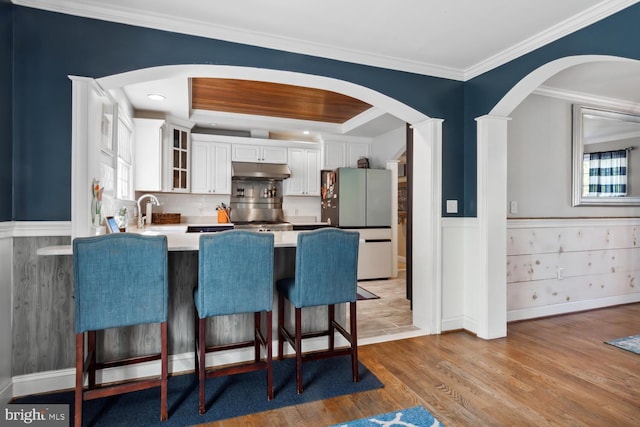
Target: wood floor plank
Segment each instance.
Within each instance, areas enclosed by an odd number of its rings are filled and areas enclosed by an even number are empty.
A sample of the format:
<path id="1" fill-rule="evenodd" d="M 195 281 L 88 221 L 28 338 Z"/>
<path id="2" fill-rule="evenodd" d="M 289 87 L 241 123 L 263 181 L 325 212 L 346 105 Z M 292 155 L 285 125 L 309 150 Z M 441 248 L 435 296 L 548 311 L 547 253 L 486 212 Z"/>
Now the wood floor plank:
<path id="1" fill-rule="evenodd" d="M 573 314 L 508 324 L 508 337 L 494 340 L 483 340 L 464 332 L 459 332 L 436 336 L 426 336 L 360 347 L 360 360 L 385 384 L 384 388 L 266 412 L 209 424 L 209 426 L 324 426 L 421 405 L 447 426 L 592 426 L 599 425 L 640 426 L 640 355 L 609 346 L 604 341 L 640 333 L 640 303 Z"/>

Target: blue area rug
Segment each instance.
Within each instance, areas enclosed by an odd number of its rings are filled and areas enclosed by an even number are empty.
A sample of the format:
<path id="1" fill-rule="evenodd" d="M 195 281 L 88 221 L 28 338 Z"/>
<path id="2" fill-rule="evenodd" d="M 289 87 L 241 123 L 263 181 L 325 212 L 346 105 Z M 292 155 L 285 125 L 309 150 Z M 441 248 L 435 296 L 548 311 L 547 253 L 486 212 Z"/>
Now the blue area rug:
<path id="1" fill-rule="evenodd" d="M 158 388 L 84 402 L 84 425 L 97 426 L 184 426 L 215 421 L 249 414 L 383 387 L 382 383 L 363 365 L 359 365 L 360 382 L 354 383 L 351 378 L 350 356 L 336 358 L 305 362 L 303 366 L 304 392 L 299 396 L 296 391 L 295 378 L 295 359 L 290 358 L 280 362 L 274 360 L 274 399 L 268 402 L 266 387 L 266 371 L 257 371 L 224 377 L 208 379 L 206 385 L 207 412 L 201 417 L 198 413 L 198 382 L 195 374 L 178 375 L 169 379 L 168 388 L 169 420 L 160 423 L 160 392 Z M 74 391 L 42 395 L 25 396 L 11 403 L 24 404 L 69 404 L 71 419 L 74 412 Z"/>
<path id="2" fill-rule="evenodd" d="M 604 342 L 606 343 L 637 354 L 640 354 L 640 335 L 635 335 L 608 341 Z"/>
<path id="3" fill-rule="evenodd" d="M 385 426 L 425 427 L 437 427 L 443 425 L 430 413 L 421 406 L 415 407 L 387 413 L 361 419 L 345 423 L 337 424 L 331 427 L 362 427 Z"/>

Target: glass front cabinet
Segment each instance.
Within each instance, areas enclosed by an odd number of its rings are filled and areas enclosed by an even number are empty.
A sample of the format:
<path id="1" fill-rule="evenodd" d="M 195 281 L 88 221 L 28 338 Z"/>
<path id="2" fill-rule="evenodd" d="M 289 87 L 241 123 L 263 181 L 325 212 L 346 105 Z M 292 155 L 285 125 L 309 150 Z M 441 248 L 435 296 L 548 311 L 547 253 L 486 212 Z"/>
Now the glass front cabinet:
<path id="1" fill-rule="evenodd" d="M 166 186 L 169 191 L 178 192 L 190 192 L 190 173 L 189 169 L 190 159 L 190 129 L 171 124 L 168 134 L 169 138 L 169 142 L 168 146 L 169 152 L 167 157 L 169 162 L 167 166 L 167 172 L 166 177 L 168 180 Z"/>

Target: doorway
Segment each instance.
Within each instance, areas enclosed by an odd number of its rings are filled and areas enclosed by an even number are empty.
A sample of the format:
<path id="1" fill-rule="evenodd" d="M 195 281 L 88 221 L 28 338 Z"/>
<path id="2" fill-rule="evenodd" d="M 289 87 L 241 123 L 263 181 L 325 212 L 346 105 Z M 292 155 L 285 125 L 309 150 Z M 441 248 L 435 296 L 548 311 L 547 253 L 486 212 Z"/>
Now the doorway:
<path id="1" fill-rule="evenodd" d="M 411 231 L 413 246 L 413 257 L 420 260 L 419 264 L 415 264 L 410 278 L 418 285 L 413 286 L 413 324 L 427 334 L 439 333 L 441 329 L 441 270 L 441 187 L 442 177 L 441 168 L 442 120 L 427 117 L 422 113 L 387 96 L 368 88 L 332 78 L 284 71 L 219 65 L 193 65 L 189 64 L 154 67 L 105 77 L 96 80 L 82 77 L 72 77 L 74 94 L 85 91 L 89 84 L 97 84 L 104 90 L 117 90 L 127 85 L 149 81 L 180 77 L 232 78 L 290 84 L 329 90 L 357 98 L 381 109 L 410 124 L 414 135 L 414 159 L 425 167 L 414 175 L 415 182 L 421 183 L 414 191 L 413 215 L 422 219 Z M 72 156 L 74 163 L 79 164 L 87 157 L 82 131 L 86 128 L 86 112 L 88 108 L 83 97 L 74 95 L 73 112 L 74 129 L 78 130 L 72 134 Z M 72 194 L 84 194 L 85 183 L 90 181 L 91 172 L 85 167 L 78 167 L 72 171 Z M 76 201 L 72 213 L 72 224 L 76 219 L 73 214 L 89 210 L 88 206 L 82 209 L 81 202 Z"/>

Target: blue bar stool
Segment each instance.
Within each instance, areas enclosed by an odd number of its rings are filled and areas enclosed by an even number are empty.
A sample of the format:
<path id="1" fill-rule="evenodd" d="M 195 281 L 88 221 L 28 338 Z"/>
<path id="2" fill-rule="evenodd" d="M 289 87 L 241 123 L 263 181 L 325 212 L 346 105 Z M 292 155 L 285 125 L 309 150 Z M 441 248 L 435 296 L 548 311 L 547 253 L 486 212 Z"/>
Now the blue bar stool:
<path id="1" fill-rule="evenodd" d="M 76 352 L 75 417 L 75 426 L 82 426 L 82 407 L 83 401 L 155 387 L 161 387 L 160 418 L 162 422 L 168 418 L 167 403 L 168 354 L 167 348 L 168 284 L 167 240 L 165 236 L 146 236 L 124 233 L 73 239 L 73 257 L 75 312 Z M 137 325 L 146 323 L 159 323 L 161 336 L 160 353 L 121 360 L 96 362 L 96 331 L 105 329 Z M 96 370 L 148 361 L 161 360 L 161 372 L 159 377 L 128 381 L 113 385 L 96 384 Z M 84 387 L 84 374 L 88 372 L 88 387 Z M 87 338 L 87 354 L 84 353 L 85 334 Z"/>
<path id="2" fill-rule="evenodd" d="M 199 413 L 204 414 L 206 410 L 205 393 L 205 379 L 210 378 L 263 369 L 267 369 L 267 396 L 270 401 L 273 397 L 272 345 L 272 323 L 274 251 L 274 236 L 269 233 L 261 233 L 238 230 L 231 230 L 200 236 L 199 249 L 198 285 L 194 292 L 196 344 L 195 355 L 199 384 Z M 206 321 L 207 317 L 237 314 L 241 313 L 254 313 L 254 323 L 253 340 L 249 341 L 207 347 L 206 338 Z M 254 346 L 254 359 L 248 362 L 225 367 L 207 369 L 205 362 L 206 353 Z M 262 331 L 262 312 L 266 313 L 266 338 Z M 261 357 L 261 346 L 265 352 L 265 361 Z"/>
<path id="3" fill-rule="evenodd" d="M 285 339 L 295 351 L 297 392 L 301 394 L 303 390 L 302 371 L 302 361 L 347 355 L 351 355 L 353 381 L 358 382 L 357 326 L 356 315 L 358 250 L 359 244 L 359 233 L 344 231 L 332 227 L 309 232 L 300 233 L 297 239 L 295 277 L 278 280 L 276 284 L 278 295 L 278 359 L 282 360 Z M 302 333 L 301 308 L 328 305 L 328 329 L 323 331 Z M 302 339 L 328 335 L 328 350 L 302 354 Z M 335 304 L 349 303 L 350 311 L 350 330 L 348 331 L 335 320 Z M 286 329 L 284 318 L 284 308 L 285 298 L 295 307 L 294 334 Z M 348 348 L 334 348 L 334 336 L 336 329 L 350 343 Z"/>

